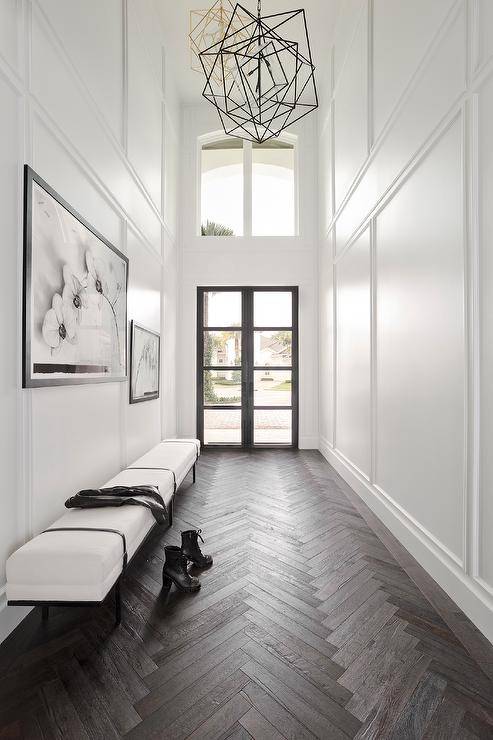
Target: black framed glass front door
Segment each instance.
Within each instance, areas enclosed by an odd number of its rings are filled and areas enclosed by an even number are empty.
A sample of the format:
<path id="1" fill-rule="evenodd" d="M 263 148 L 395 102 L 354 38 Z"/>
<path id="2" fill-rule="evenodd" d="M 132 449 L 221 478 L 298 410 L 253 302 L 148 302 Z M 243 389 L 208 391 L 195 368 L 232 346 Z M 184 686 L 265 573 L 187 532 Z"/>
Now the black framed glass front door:
<path id="1" fill-rule="evenodd" d="M 271 447 L 298 447 L 298 289 L 294 287 L 199 287 L 197 297 L 197 434 L 204 446 Z"/>

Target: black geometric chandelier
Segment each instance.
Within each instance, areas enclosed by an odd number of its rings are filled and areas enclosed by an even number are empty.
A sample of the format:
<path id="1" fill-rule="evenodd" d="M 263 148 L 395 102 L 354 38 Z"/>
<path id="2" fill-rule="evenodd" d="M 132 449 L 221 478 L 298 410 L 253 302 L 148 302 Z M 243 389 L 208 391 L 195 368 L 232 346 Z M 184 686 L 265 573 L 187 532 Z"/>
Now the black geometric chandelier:
<path id="1" fill-rule="evenodd" d="M 260 143 L 278 136 L 285 129 L 317 108 L 318 100 L 309 38 L 304 10 L 297 10 L 261 17 L 261 0 L 258 0 L 257 17 L 237 3 L 223 38 L 199 54 L 206 82 L 202 95 L 216 107 L 225 132 L 230 135 Z M 284 37 L 289 32 L 290 39 Z"/>

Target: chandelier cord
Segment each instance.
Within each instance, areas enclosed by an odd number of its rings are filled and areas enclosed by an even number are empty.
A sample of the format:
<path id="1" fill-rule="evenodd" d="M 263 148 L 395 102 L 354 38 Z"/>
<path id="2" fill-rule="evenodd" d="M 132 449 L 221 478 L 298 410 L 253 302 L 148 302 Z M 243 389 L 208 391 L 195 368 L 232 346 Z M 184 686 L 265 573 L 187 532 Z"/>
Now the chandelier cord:
<path id="1" fill-rule="evenodd" d="M 260 20 L 261 16 L 261 0 L 258 0 L 257 3 L 257 9 L 258 17 Z"/>

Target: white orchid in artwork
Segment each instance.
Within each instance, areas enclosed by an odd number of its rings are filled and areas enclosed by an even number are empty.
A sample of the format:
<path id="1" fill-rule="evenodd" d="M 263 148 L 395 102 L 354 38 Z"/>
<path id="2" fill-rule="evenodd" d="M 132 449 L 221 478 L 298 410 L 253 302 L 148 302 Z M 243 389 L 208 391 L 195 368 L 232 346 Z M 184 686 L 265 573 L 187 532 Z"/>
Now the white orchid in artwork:
<path id="1" fill-rule="evenodd" d="M 62 269 L 63 281 L 63 288 L 60 295 L 57 291 L 53 297 L 51 307 L 45 315 L 42 327 L 43 338 L 53 354 L 58 353 L 65 342 L 72 344 L 78 343 L 78 330 L 82 320 L 83 312 L 90 307 L 90 296 L 96 294 L 99 300 L 99 308 L 101 312 L 105 303 L 108 307 L 114 320 L 117 350 L 122 365 L 120 333 L 117 313 L 115 308 L 122 291 L 122 285 L 113 279 L 112 270 L 108 268 L 104 261 L 94 256 L 90 250 L 85 253 L 87 273 L 76 275 L 69 264 L 65 264 Z"/>
<path id="2" fill-rule="evenodd" d="M 94 255 L 89 249 L 85 255 L 88 275 L 93 282 L 100 299 L 100 304 L 106 301 L 114 319 L 116 337 L 121 364 L 121 354 L 120 335 L 117 316 L 115 307 L 119 299 L 122 289 L 122 285 L 118 282 L 110 287 L 110 279 L 107 266 L 104 261 L 94 256 Z"/>
<path id="3" fill-rule="evenodd" d="M 75 345 L 78 341 L 77 330 L 77 322 L 73 312 L 68 307 L 64 302 L 61 296 L 58 293 L 53 296 L 52 302 L 52 306 L 47 312 L 44 318 L 42 329 L 43 337 L 46 343 L 51 349 L 52 354 L 59 352 L 65 341 Z"/>
<path id="4" fill-rule="evenodd" d="M 63 272 L 64 286 L 62 295 L 63 303 L 67 310 L 73 312 L 75 319 L 78 324 L 81 322 L 82 312 L 88 305 L 87 292 L 88 278 L 87 274 L 81 278 L 75 275 L 69 265 L 66 264 L 63 268 Z"/>
<path id="5" fill-rule="evenodd" d="M 85 256 L 89 276 L 93 279 L 96 292 L 100 295 L 109 298 L 109 286 L 107 276 L 107 270 L 104 261 L 95 257 L 91 251 L 87 251 Z"/>

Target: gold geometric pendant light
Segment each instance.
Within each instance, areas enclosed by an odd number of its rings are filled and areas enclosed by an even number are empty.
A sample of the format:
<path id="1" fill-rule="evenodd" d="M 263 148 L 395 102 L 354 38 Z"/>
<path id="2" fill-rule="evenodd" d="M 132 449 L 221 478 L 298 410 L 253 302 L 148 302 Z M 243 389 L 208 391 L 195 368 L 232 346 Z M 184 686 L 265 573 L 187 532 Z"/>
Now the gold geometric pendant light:
<path id="1" fill-rule="evenodd" d="M 222 41 L 226 32 L 230 26 L 235 8 L 234 4 L 229 0 L 217 0 L 210 9 L 190 11 L 190 28 L 189 39 L 191 55 L 191 69 L 203 75 L 204 69 L 199 57 L 200 53 L 212 46 Z M 244 18 L 237 14 L 230 30 L 241 34 L 240 30 L 244 23 Z"/>

